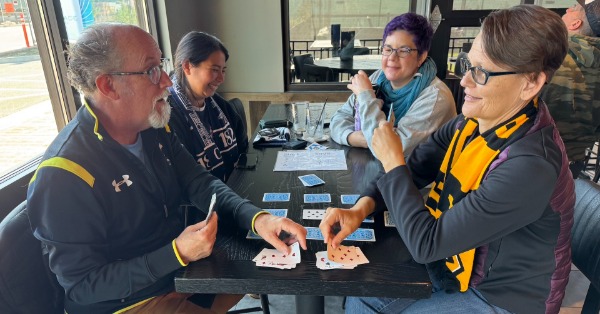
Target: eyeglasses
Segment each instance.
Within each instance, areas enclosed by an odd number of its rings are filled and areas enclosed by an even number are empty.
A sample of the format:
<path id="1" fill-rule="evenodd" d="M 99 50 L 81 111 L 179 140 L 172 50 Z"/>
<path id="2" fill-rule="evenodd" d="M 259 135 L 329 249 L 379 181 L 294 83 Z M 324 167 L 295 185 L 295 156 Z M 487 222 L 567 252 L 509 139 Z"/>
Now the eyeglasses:
<path id="1" fill-rule="evenodd" d="M 381 51 L 383 56 L 388 56 L 392 55 L 392 53 L 396 52 L 396 55 L 401 58 L 405 58 L 407 56 L 413 51 L 418 51 L 418 49 L 405 47 L 396 48 L 396 49 L 393 48 L 389 45 L 384 45 Z"/>
<path id="2" fill-rule="evenodd" d="M 489 77 L 495 76 L 499 76 L 513 74 L 520 74 L 517 72 L 512 71 L 498 72 L 493 72 L 483 69 L 481 66 L 473 67 L 468 59 L 464 58 L 459 59 L 460 65 L 460 71 L 461 77 L 465 75 L 467 71 L 471 71 L 472 78 L 477 84 L 481 85 L 485 85 L 488 81 Z"/>
<path id="3" fill-rule="evenodd" d="M 152 67 L 146 71 L 132 72 L 111 72 L 107 74 L 112 75 L 117 75 L 121 76 L 132 75 L 147 75 L 153 84 L 158 84 L 161 78 L 164 69 L 167 69 L 169 59 L 165 58 L 160 58 L 160 64 Z"/>

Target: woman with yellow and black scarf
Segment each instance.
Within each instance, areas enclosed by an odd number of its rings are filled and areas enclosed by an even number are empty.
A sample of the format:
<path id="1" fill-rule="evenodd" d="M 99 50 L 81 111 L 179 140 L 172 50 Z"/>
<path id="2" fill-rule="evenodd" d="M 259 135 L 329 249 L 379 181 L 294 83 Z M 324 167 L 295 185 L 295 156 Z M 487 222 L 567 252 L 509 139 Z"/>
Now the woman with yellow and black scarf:
<path id="1" fill-rule="evenodd" d="M 363 195 L 351 210 L 329 208 L 321 226 L 326 242 L 337 247 L 345 237 L 357 228 L 366 216 L 384 208 L 389 211 L 400 235 L 416 261 L 427 265 L 433 287 L 431 298 L 420 300 L 381 298 L 347 298 L 346 313 L 558 313 L 570 270 L 570 234 L 575 194 L 563 143 L 545 104 L 538 97 L 539 92 L 563 61 L 567 51 L 567 31 L 559 15 L 539 6 L 520 5 L 492 13 L 485 19 L 466 59 L 462 60 L 463 77 L 460 84 L 465 88 L 465 101 L 460 115 L 446 124 L 415 149 L 405 163 L 402 145 L 391 124 L 381 120 L 372 140 L 373 150 L 386 171 Z M 432 183 L 432 187 L 426 200 L 421 197 L 418 190 Z M 341 224 L 341 231 L 334 235 L 332 225 Z"/>

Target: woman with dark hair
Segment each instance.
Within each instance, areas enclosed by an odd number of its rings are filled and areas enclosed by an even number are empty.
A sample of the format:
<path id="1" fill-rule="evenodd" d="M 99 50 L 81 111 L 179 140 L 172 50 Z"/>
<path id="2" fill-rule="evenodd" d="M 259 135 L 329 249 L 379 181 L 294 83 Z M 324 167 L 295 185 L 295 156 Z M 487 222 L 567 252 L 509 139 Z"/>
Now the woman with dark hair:
<path id="1" fill-rule="evenodd" d="M 246 117 L 240 117 L 231 105 L 216 93 L 217 88 L 224 82 L 226 65 L 229 55 L 227 50 L 217 37 L 201 32 L 193 31 L 184 36 L 179 43 L 175 55 L 174 65 L 175 69 L 172 76 L 173 86 L 169 88 L 170 94 L 168 101 L 172 108 L 172 115 L 169 124 L 189 152 L 196 158 L 197 162 L 203 166 L 222 181 L 226 181 L 233 170 L 240 154 L 246 151 L 248 146 L 247 132 L 242 121 Z"/>
<path id="2" fill-rule="evenodd" d="M 366 190 L 352 209 L 329 208 L 320 226 L 326 242 L 336 248 L 345 237 L 358 228 L 365 217 L 387 207 L 401 237 L 415 260 L 426 265 L 432 282 L 432 298 L 420 300 L 381 298 L 348 298 L 346 306 L 348 313 L 559 313 L 570 270 L 570 232 L 573 221 L 574 186 L 562 140 L 545 104 L 538 96 L 542 88 L 560 66 L 567 52 L 567 31 L 560 17 L 548 9 L 532 5 L 521 5 L 493 12 L 485 19 L 468 55 L 462 64 L 465 99 L 461 114 L 443 126 L 415 149 L 405 162 L 402 144 L 389 122 L 382 121 L 374 132 L 372 147 L 386 172 Z M 433 183 L 428 198 L 424 201 L 418 189 Z M 340 223 L 341 231 L 334 235 L 332 226 Z"/>
<path id="3" fill-rule="evenodd" d="M 332 139 L 340 144 L 359 147 L 371 147 L 371 140 L 373 133 L 379 122 L 393 113 L 395 131 L 401 138 L 405 154 L 409 154 L 420 142 L 446 122 L 456 116 L 456 108 L 452 93 L 444 83 L 436 77 L 437 70 L 434 61 L 428 56 L 433 34 L 432 28 L 424 17 L 413 13 L 406 13 L 392 19 L 384 29 L 382 51 L 382 68 L 369 77 L 362 71 L 352 77 L 348 88 L 354 91 L 348 100 L 332 117 L 330 126 Z M 374 91 L 373 84 L 377 86 Z"/>

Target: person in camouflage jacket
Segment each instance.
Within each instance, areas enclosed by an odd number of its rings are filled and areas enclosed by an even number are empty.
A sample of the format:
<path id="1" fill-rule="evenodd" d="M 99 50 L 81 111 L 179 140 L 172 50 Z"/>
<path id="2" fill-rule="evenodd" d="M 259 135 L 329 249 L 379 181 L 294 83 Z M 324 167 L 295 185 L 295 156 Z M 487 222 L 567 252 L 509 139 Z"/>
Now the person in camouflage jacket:
<path id="1" fill-rule="evenodd" d="M 586 148 L 591 147 L 600 137 L 600 38 L 596 36 L 600 35 L 600 0 L 596 0 L 587 4 L 579 3 L 568 9 L 562 18 L 569 32 L 569 51 L 561 66 L 555 73 L 552 79 L 543 90 L 541 96 L 547 104 L 550 111 L 555 121 L 566 147 L 568 157 L 571 162 L 571 169 L 575 178 L 583 168 L 583 162 Z"/>

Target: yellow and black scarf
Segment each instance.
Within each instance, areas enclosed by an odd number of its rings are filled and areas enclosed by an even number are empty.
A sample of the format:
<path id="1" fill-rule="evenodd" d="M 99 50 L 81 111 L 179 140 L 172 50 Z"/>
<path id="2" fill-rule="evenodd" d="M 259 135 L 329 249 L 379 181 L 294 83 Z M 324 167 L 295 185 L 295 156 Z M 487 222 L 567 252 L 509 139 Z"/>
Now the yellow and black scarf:
<path id="1" fill-rule="evenodd" d="M 537 111 L 537 101 L 532 101 L 516 115 L 507 121 L 482 134 L 478 133 L 478 120 L 471 118 L 466 118 L 455 132 L 436 179 L 426 202 L 426 206 L 432 215 L 437 219 L 446 211 L 450 209 L 465 196 L 478 188 L 484 176 L 492 163 L 502 151 L 517 140 L 523 137 L 533 125 Z M 465 292 L 468 288 L 473 266 L 475 254 L 475 248 L 469 250 L 428 265 L 429 268 L 442 277 L 442 284 L 447 291 L 456 290 L 458 280 L 460 292 Z"/>

